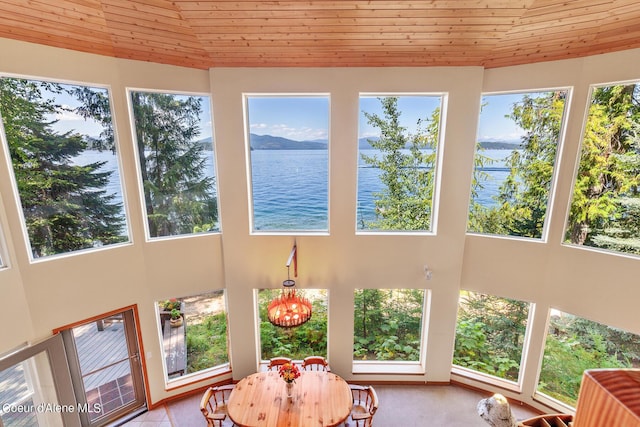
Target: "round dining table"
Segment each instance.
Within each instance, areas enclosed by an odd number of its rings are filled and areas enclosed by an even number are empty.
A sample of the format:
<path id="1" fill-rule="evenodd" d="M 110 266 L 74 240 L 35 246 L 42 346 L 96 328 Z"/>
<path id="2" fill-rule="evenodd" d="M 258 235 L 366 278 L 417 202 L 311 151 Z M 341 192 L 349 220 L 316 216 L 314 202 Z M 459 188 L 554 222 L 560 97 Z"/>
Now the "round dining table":
<path id="1" fill-rule="evenodd" d="M 287 397 L 286 383 L 279 375 L 276 370 L 249 375 L 238 382 L 229 397 L 227 404 L 228 417 L 239 427 L 279 427 L 283 426 L 298 427 L 318 426 L 327 427 L 336 426 L 346 420 L 350 413 L 353 403 L 351 390 L 347 382 L 339 376 L 331 372 L 315 371 L 303 371 L 293 384 L 291 398 Z"/>

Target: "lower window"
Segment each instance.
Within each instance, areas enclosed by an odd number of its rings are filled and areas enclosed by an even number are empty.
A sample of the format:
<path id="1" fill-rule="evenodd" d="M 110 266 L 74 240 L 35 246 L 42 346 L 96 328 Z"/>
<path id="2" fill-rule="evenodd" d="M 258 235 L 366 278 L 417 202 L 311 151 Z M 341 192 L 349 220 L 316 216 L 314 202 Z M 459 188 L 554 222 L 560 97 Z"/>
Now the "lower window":
<path id="1" fill-rule="evenodd" d="M 300 326 L 292 328 L 287 328 L 276 326 L 269 322 L 267 314 L 267 307 L 270 301 L 281 295 L 282 289 L 260 289 L 258 293 L 258 299 L 260 330 L 260 338 L 261 360 L 265 361 L 278 356 L 291 358 L 295 360 L 301 360 L 310 355 L 318 355 L 327 358 L 327 289 L 311 289 L 297 290 L 298 294 L 302 295 L 312 303 L 312 314 L 310 320 Z"/>
<path id="2" fill-rule="evenodd" d="M 460 293 L 453 364 L 506 380 L 517 382 L 518 380 L 529 312 L 530 303 L 463 290 Z"/>
<path id="3" fill-rule="evenodd" d="M 354 296 L 354 333 L 353 356 L 354 361 L 406 361 L 417 362 L 421 360 L 423 337 L 423 315 L 425 311 L 425 291 L 421 289 L 356 289 Z"/>
<path id="4" fill-rule="evenodd" d="M 556 310 L 552 310 L 546 342 L 538 387 L 538 392 L 571 406 L 575 407 L 577 400 L 583 373 L 586 369 L 611 368 L 632 368 L 640 366 L 640 336 L 589 320 Z"/>
<path id="5" fill-rule="evenodd" d="M 227 314 L 224 290 L 218 290 L 209 293 L 187 297 L 168 299 L 157 303 L 167 377 L 169 380 L 228 364 Z"/>

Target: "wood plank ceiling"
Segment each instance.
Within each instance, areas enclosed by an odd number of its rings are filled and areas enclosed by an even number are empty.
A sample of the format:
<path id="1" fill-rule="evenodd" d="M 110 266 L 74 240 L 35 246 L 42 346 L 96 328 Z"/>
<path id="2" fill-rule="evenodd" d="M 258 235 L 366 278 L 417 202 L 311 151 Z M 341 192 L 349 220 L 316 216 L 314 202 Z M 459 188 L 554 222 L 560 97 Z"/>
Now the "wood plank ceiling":
<path id="1" fill-rule="evenodd" d="M 640 47 L 640 0 L 634 0 L 286 0 L 278 1 L 227 0 L 0 0 L 0 37 L 117 57 L 204 69 L 212 67 L 243 67 L 472 66 L 497 67 L 579 57 Z"/>

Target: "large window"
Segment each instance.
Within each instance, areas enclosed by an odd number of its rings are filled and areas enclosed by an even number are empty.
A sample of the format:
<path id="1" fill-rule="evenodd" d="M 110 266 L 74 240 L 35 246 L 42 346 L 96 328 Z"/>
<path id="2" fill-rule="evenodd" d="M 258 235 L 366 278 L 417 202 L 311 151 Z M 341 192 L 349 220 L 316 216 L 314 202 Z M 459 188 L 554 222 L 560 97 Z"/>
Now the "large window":
<path id="1" fill-rule="evenodd" d="M 180 298 L 174 298 L 156 302 L 160 323 L 160 331 L 162 339 L 166 370 L 168 379 L 174 379 L 185 375 L 197 373 L 211 368 L 222 367 L 229 363 L 228 348 L 226 300 L 224 290 L 218 290 L 209 293 Z"/>
<path id="2" fill-rule="evenodd" d="M 538 391 L 571 406 L 576 405 L 583 373 L 586 369 L 609 368 L 637 368 L 640 364 L 640 336 L 566 313 L 553 310 L 550 317 L 548 333 L 545 344 L 544 356 L 538 386 Z"/>
<path id="3" fill-rule="evenodd" d="M 640 86 L 637 82 L 611 86 L 596 87 L 592 89 L 587 120 L 582 141 L 582 150 L 575 183 L 565 238 L 566 242 L 575 245 L 584 245 L 623 253 L 640 255 Z"/>
<path id="4" fill-rule="evenodd" d="M 425 313 L 425 291 L 421 289 L 356 289 L 354 296 L 354 340 L 353 357 L 354 361 L 412 361 L 417 362 L 421 360 L 422 349 L 423 313 Z"/>
<path id="5" fill-rule="evenodd" d="M 549 91 L 524 93 L 487 95 L 483 97 L 480 118 L 468 224 L 468 232 L 532 238 L 542 238 L 546 221 L 556 158 L 560 141 L 567 91 Z"/>
<path id="6" fill-rule="evenodd" d="M 530 303 L 467 291 L 461 291 L 460 293 L 453 361 L 455 365 L 516 382 L 518 381 L 527 324 L 529 316 Z"/>
<path id="7" fill-rule="evenodd" d="M 0 111 L 27 233 L 32 257 L 37 258 L 125 242 L 129 240 L 123 204 L 116 143 L 113 130 L 109 94 L 104 88 L 5 77 L 0 79 Z"/>
<path id="8" fill-rule="evenodd" d="M 217 200 L 210 107 L 209 97 L 149 92 L 131 92 L 131 98 L 137 147 L 147 220 L 148 233 L 151 238 L 199 233 L 219 230 Z"/>
<path id="9" fill-rule="evenodd" d="M 328 146 L 329 124 L 329 96 L 252 96 L 246 97 L 249 140 L 251 178 L 252 222 L 254 231 L 328 231 Z"/>
<path id="10" fill-rule="evenodd" d="M 357 229 L 369 231 L 433 231 L 434 197 L 442 96 L 360 96 L 359 155 L 358 174 Z"/>
<path id="11" fill-rule="evenodd" d="M 268 360 L 277 356 L 289 357 L 295 360 L 301 360 L 310 355 L 316 355 L 327 357 L 327 291 L 323 289 L 311 289 L 297 290 L 298 294 L 303 294 L 312 304 L 312 315 L 310 320 L 302 325 L 294 328 L 286 328 L 275 326 L 269 322 L 267 314 L 267 306 L 272 299 L 280 295 L 282 289 L 260 289 L 258 293 L 258 308 L 260 323 L 260 338 L 261 360 Z"/>

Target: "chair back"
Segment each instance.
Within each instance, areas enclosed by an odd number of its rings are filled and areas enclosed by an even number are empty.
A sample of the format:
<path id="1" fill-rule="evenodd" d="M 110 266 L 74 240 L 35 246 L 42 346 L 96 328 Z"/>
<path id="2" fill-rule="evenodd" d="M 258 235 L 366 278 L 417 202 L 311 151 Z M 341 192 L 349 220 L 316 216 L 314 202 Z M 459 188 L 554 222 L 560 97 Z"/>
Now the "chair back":
<path id="1" fill-rule="evenodd" d="M 292 363 L 292 359 L 291 358 L 283 357 L 275 357 L 271 359 L 270 360 L 268 366 L 268 370 L 271 371 L 286 363 Z"/>
<path id="2" fill-rule="evenodd" d="M 350 385 L 353 397 L 353 408 L 350 417 L 355 423 L 355 427 L 368 427 L 372 426 L 373 418 L 379 406 L 378 396 L 375 390 L 372 386 L 362 386 L 351 384 Z"/>
<path id="3" fill-rule="evenodd" d="M 309 356 L 304 359 L 302 365 L 302 370 L 313 371 L 330 371 L 329 365 L 325 358 L 320 356 Z"/>
<path id="4" fill-rule="evenodd" d="M 231 383 L 230 385 L 226 385 L 210 387 L 205 391 L 200 403 L 200 409 L 207 422 L 207 427 L 222 427 L 227 416 L 227 402 L 229 397 L 235 386 Z"/>

